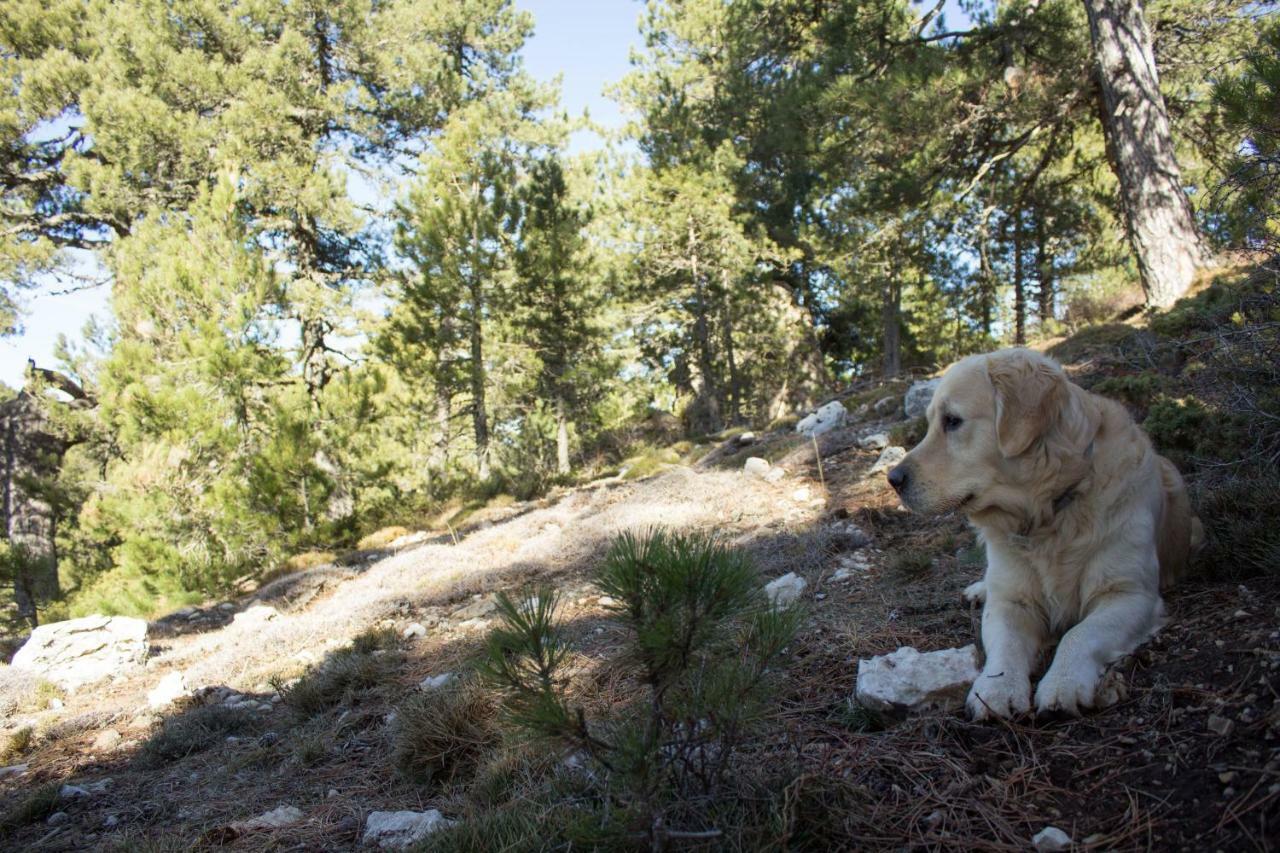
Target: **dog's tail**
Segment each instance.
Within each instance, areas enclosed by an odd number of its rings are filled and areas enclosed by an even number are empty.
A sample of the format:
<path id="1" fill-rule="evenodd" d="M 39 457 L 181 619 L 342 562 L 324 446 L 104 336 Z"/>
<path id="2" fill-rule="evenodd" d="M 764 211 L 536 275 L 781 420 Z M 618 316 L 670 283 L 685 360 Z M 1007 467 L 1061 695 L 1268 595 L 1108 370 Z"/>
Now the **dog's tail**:
<path id="1" fill-rule="evenodd" d="M 1204 527 L 1201 521 L 1198 517 L 1192 516 L 1191 521 L 1190 550 L 1193 555 L 1199 552 L 1204 545 L 1206 540 L 1206 536 Z"/>

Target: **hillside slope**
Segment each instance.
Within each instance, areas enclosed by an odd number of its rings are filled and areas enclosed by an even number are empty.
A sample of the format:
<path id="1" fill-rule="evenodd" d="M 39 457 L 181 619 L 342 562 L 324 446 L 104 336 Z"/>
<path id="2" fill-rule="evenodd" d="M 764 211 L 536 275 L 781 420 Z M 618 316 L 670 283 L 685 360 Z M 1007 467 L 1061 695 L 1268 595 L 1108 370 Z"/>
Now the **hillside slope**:
<path id="1" fill-rule="evenodd" d="M 154 653 L 146 670 L 50 704 L 48 694 L 4 669 L 5 734 L 15 738 L 7 763 L 27 763 L 27 772 L 0 780 L 1 832 L 9 849 L 354 849 L 371 811 L 436 808 L 459 824 L 427 841 L 423 849 L 538 849 L 564 846 L 590 819 L 590 798 L 562 795 L 564 777 L 582 773 L 569 755 L 487 729 L 493 703 L 481 701 L 458 718 L 481 726 L 465 760 L 428 779 L 404 773 L 401 712 L 426 678 L 466 672 L 494 620 L 492 593 L 547 582 L 560 591 L 583 702 L 595 708 L 619 707 L 631 689 L 616 665 L 624 634 L 590 587 L 589 575 L 614 534 L 652 526 L 714 531 L 751 552 L 765 580 L 793 571 L 806 579 L 804 625 L 787 654 L 786 683 L 770 738 L 750 745 L 742 772 L 745 809 L 712 840 L 688 840 L 687 846 L 751 849 L 1024 849 L 1047 824 L 1062 828 L 1081 849 L 1271 849 L 1280 817 L 1280 695 L 1280 586 L 1273 572 L 1238 581 L 1224 566 L 1209 566 L 1168 596 L 1170 623 L 1154 640 L 1117 666 L 1130 688 L 1120 705 L 1080 720 L 1044 719 L 977 725 L 953 713 L 884 721 L 849 704 L 859 659 L 912 644 L 924 651 L 973 643 L 979 616 L 958 595 L 982 570 L 972 535 L 960 519 L 925 520 L 902 512 L 880 475 L 867 476 L 879 452 L 860 446 L 874 432 L 911 436 L 897 400 L 811 444 L 788 432 L 768 433 L 746 448 L 732 438 L 691 465 L 676 465 L 644 480 L 602 482 L 492 516 L 459 538 L 421 535 L 279 580 L 246 598 L 170 616 L 153 624 Z M 1122 342 L 1142 330 L 1131 324 L 1058 344 L 1057 352 L 1087 386 L 1140 374 Z M 188 698 L 159 711 L 149 708 L 147 693 L 180 672 Z M 741 470 L 749 454 L 773 459 L 786 475 L 775 484 Z M 236 824 L 286 805 L 299 811 L 277 829 Z M 858 396 L 871 402 L 894 394 L 873 386 Z M 1162 398 L 1130 403 L 1157 412 Z M 1162 382 L 1182 374 L 1165 364 Z M 59 798 L 64 783 L 83 789 Z"/>

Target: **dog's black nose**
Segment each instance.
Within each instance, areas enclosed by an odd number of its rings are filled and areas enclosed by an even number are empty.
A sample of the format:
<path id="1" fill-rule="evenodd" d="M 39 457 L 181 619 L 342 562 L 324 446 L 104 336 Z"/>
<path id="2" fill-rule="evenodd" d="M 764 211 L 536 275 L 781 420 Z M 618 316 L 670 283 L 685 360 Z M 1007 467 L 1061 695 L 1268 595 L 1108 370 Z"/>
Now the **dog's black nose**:
<path id="1" fill-rule="evenodd" d="M 904 465 L 898 465 L 889 470 L 887 476 L 888 482 L 897 492 L 901 493 L 906 486 L 908 481 L 908 472 Z"/>

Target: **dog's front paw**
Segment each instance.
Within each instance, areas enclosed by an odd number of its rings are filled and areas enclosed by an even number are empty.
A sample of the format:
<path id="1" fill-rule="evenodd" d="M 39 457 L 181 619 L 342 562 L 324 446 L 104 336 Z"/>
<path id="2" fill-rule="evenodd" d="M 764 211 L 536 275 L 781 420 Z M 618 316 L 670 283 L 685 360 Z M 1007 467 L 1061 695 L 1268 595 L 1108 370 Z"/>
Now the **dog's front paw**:
<path id="1" fill-rule="evenodd" d="M 983 673 L 975 682 L 968 695 L 966 706 L 973 719 L 978 721 L 996 718 L 1009 718 L 1027 713 L 1030 709 L 1030 684 L 1027 678 L 1004 673 L 987 674 Z"/>
<path id="2" fill-rule="evenodd" d="M 962 597 L 968 604 L 985 604 L 987 596 L 986 585 L 985 580 L 975 582 L 967 586 L 962 592 Z"/>
<path id="3" fill-rule="evenodd" d="M 1100 678 L 1095 667 L 1083 665 L 1059 665 L 1056 661 L 1037 686 L 1035 697 L 1038 715 L 1059 712 L 1078 717 L 1086 709 L 1109 706 L 1123 696 L 1123 683 Z"/>

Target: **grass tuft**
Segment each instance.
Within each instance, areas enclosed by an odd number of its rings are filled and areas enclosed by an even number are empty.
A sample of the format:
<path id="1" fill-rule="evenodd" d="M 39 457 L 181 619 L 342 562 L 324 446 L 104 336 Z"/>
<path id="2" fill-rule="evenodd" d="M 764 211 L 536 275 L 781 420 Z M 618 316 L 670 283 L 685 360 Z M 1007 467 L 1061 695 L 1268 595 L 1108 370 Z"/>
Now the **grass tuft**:
<path id="1" fill-rule="evenodd" d="M 218 705 L 195 707 L 164 720 L 160 729 L 144 745 L 144 753 L 156 760 L 165 761 L 177 760 L 192 754 L 204 751 L 224 742 L 227 736 L 255 733 L 261 728 L 261 724 L 254 714 L 246 710 L 228 708 Z"/>
<path id="2" fill-rule="evenodd" d="M 447 782 L 474 775 L 478 762 L 498 744 L 497 706 L 491 694 L 470 678 L 437 689 L 415 694 L 398 708 L 398 729 L 395 741 L 395 764 L 405 777 L 418 783 Z"/>

